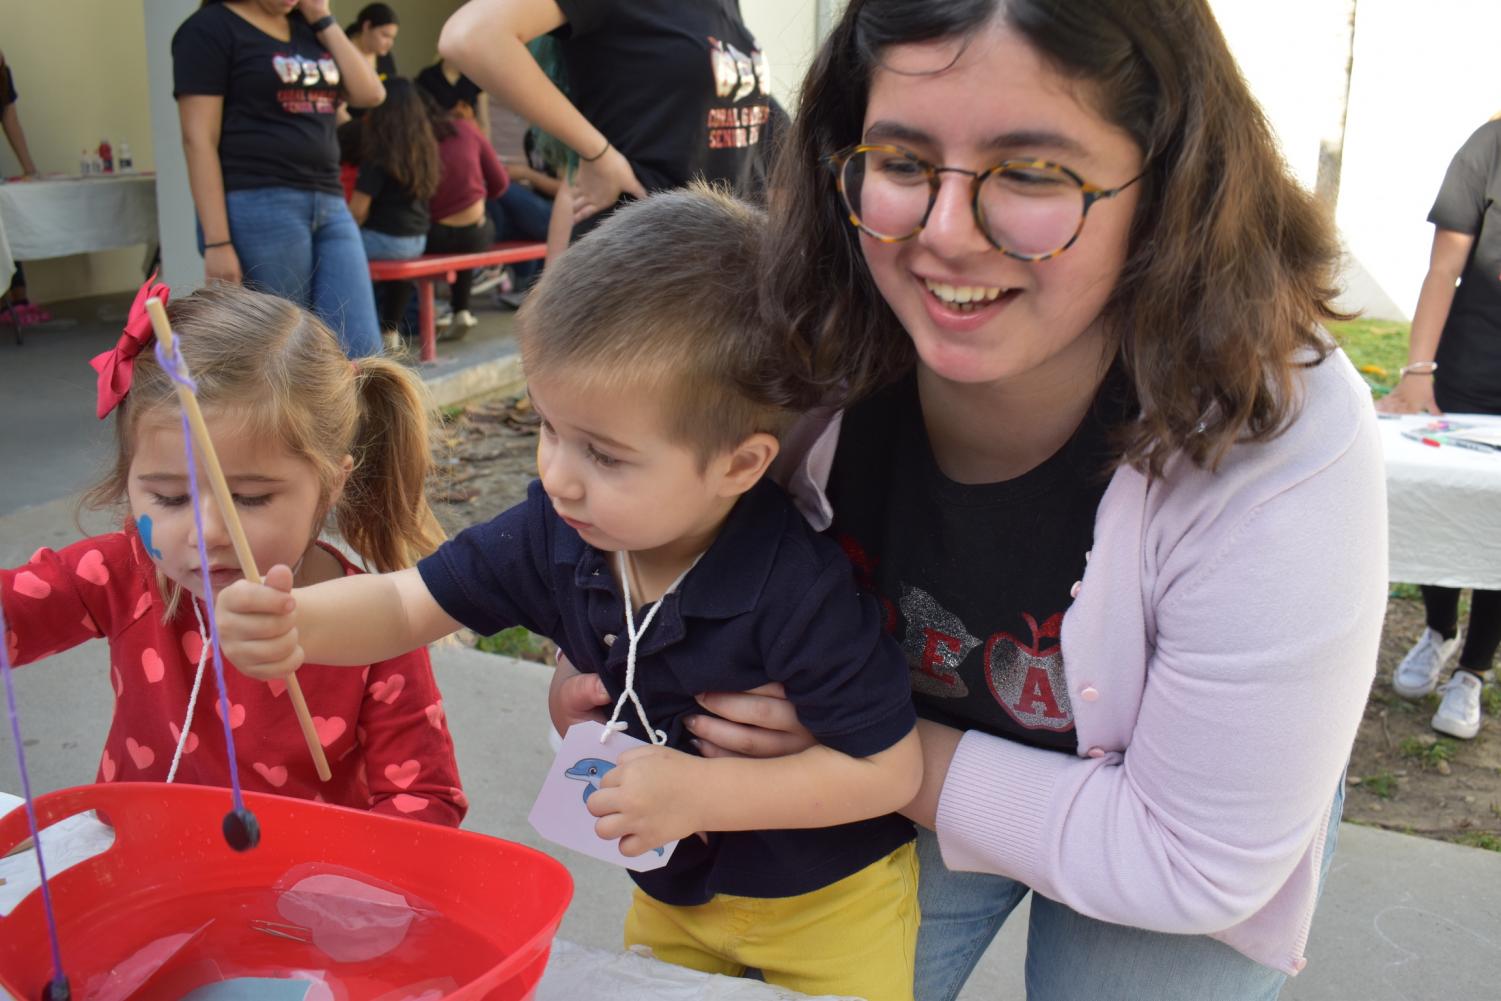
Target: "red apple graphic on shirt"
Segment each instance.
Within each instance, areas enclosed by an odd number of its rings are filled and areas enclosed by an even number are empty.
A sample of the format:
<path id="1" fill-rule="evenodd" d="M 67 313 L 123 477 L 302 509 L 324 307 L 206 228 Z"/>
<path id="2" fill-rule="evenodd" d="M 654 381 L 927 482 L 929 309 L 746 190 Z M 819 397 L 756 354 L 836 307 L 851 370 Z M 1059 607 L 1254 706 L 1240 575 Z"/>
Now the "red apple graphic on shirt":
<path id="1" fill-rule="evenodd" d="M 1033 615 L 1022 613 L 1033 635 L 1029 644 L 1003 632 L 994 634 L 987 643 L 984 657 L 987 685 L 1000 706 L 1023 728 L 1036 730 L 1066 731 L 1073 726 L 1073 717 L 1064 674 L 1061 647 L 1058 641 L 1063 613 L 1057 613 L 1039 625 Z M 1043 640 L 1051 641 L 1044 650 Z"/>
<path id="2" fill-rule="evenodd" d="M 912 687 L 916 692 L 934 697 L 964 698 L 970 691 L 959 673 L 959 666 L 982 641 L 969 633 L 960 619 L 919 587 L 902 584 L 901 611 L 907 623 L 903 648 L 908 661 Z"/>

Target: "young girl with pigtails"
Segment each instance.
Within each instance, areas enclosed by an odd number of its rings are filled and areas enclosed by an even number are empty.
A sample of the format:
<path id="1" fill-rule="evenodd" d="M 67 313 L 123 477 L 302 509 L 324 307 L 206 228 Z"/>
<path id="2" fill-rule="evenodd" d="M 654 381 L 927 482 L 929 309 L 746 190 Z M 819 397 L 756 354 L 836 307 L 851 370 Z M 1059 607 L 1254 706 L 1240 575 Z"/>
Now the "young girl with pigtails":
<path id="1" fill-rule="evenodd" d="M 0 570 L 0 593 L 12 663 L 25 665 L 99 636 L 108 640 L 115 711 L 98 769 L 98 781 L 174 781 L 223 786 L 236 768 L 243 787 L 456 827 L 467 810 L 440 696 L 425 649 L 375 663 L 358 672 L 305 664 L 298 676 L 333 778 L 320 783 L 283 683 L 259 683 L 237 672 L 225 672 L 238 761 L 228 761 L 213 677 L 203 684 L 209 652 L 197 534 L 201 531 L 215 591 L 241 576 L 224 519 L 205 481 L 201 523 L 192 511 L 178 406 L 172 381 L 154 357 L 146 298 L 167 299 L 167 287 L 148 283 L 138 295 L 118 346 L 97 357 L 100 419 L 114 412 L 118 453 L 112 469 L 85 497 L 89 506 L 126 510 L 125 528 L 56 550 L 40 548 L 24 566 Z M 428 416 L 420 385 L 401 365 L 375 357 L 349 361 L 324 323 L 291 302 L 236 286 L 216 284 L 166 306 L 257 565 L 290 565 L 300 585 L 362 572 L 319 534 L 328 522 L 369 567 L 383 572 L 411 566 L 443 539 L 422 492 L 431 461 Z"/>

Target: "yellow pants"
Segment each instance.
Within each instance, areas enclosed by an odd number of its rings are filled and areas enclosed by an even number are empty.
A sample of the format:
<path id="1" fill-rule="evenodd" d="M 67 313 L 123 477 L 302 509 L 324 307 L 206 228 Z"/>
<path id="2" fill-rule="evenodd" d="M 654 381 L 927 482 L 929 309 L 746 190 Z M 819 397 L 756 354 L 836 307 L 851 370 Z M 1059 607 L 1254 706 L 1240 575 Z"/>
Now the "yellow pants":
<path id="1" fill-rule="evenodd" d="M 705 972 L 739 977 L 749 968 L 759 969 L 768 983 L 808 994 L 849 994 L 871 1001 L 912 1001 L 914 962 L 919 915 L 917 896 L 918 865 L 913 842 L 857 872 L 822 889 L 791 897 L 753 898 L 720 894 L 701 906 L 666 905 L 637 889 L 625 925 L 625 946 L 648 945 L 657 959 Z"/>

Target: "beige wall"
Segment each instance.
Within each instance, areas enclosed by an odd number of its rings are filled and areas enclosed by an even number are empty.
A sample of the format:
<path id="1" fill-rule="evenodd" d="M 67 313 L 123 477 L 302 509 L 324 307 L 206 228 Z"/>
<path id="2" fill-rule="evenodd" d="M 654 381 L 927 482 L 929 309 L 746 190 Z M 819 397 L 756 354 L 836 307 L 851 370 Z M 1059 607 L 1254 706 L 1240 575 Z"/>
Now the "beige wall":
<path id="1" fill-rule="evenodd" d="M 774 95 L 790 113 L 795 103 L 795 95 L 814 53 L 815 46 L 818 0 L 741 0 L 742 15 L 749 29 L 767 58 L 771 70 Z"/>
<path id="2" fill-rule="evenodd" d="M 78 173 L 81 149 L 96 147 L 102 137 L 114 144 L 128 140 L 139 170 L 154 167 L 148 96 L 142 5 L 130 0 L 50 0 L 46 2 L 0 0 L 11 11 L 1 18 L 0 44 L 13 71 L 19 96 L 18 109 L 32 155 L 41 172 Z M 132 288 L 141 281 L 142 249 L 135 248 L 34 262 L 26 265 L 32 298 L 44 301 Z M 18 172 L 18 164 L 8 144 L 0 141 L 0 168 L 7 176 Z"/>
<path id="3" fill-rule="evenodd" d="M 461 4 L 460 0 L 385 0 L 396 12 L 401 26 L 394 50 L 401 76 L 415 77 L 418 71 L 435 60 L 438 36 L 445 21 Z M 345 27 L 350 24 L 367 0 L 336 0 L 331 5 L 331 9 Z"/>

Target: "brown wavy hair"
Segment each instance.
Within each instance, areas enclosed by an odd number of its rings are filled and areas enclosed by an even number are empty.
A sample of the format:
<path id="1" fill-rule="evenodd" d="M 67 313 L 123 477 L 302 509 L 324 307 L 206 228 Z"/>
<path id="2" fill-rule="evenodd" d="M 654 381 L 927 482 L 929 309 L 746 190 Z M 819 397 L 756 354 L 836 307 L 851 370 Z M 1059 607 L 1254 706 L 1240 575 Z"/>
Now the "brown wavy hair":
<path id="1" fill-rule="evenodd" d="M 434 129 L 415 84 L 406 78 L 394 77 L 385 81 L 386 99 L 368 112 L 361 122 L 361 164 L 376 164 L 398 185 L 420 202 L 428 202 L 437 190 L 441 177 L 441 164 Z"/>
<path id="2" fill-rule="evenodd" d="M 1320 324 L 1347 317 L 1334 307 L 1339 246 L 1329 214 L 1289 174 L 1266 118 L 1244 82 L 1205 0 L 853 0 L 822 47 L 800 93 L 799 110 L 776 169 L 764 306 L 785 340 L 787 371 L 773 391 L 789 406 L 846 405 L 904 374 L 916 361 L 910 339 L 876 288 L 822 158 L 860 140 L 873 71 L 891 45 L 967 37 L 999 20 L 1020 34 L 1064 76 L 1084 84 L 1099 114 L 1132 136 L 1148 160 L 1125 267 L 1104 312 L 1141 417 L 1114 430 L 1120 460 L 1157 475 L 1174 452 L 1211 469 L 1236 441 L 1270 439 L 1283 429 L 1298 409 L 1297 370 L 1334 350 Z"/>
<path id="3" fill-rule="evenodd" d="M 281 442 L 289 452 L 311 463 L 321 482 L 320 522 L 330 518 L 346 544 L 375 570 L 387 572 L 408 567 L 438 547 L 444 537 L 425 497 L 425 481 L 433 466 L 431 409 L 421 383 L 403 364 L 376 356 L 349 361 L 330 329 L 310 313 L 281 298 L 226 283 L 215 283 L 168 304 L 167 313 L 204 410 L 233 413 L 248 432 Z M 148 348 L 137 357 L 130 392 L 115 414 L 116 454 L 111 470 L 85 494 L 82 505 L 96 509 L 117 508 L 126 502 L 129 473 L 142 420 L 178 417 L 174 385 Z M 181 594 L 177 585 L 159 580 L 171 615 Z M 346 454 L 355 464 L 337 498 L 334 493 Z"/>

